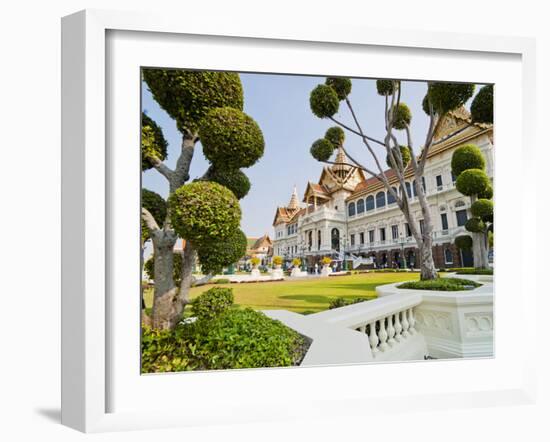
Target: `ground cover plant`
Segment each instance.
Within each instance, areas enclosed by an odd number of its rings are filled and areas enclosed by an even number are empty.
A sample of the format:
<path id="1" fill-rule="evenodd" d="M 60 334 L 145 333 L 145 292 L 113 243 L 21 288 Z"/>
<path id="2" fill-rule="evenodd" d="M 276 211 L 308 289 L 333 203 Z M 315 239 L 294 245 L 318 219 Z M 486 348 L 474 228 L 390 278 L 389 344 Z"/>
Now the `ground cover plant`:
<path id="1" fill-rule="evenodd" d="M 439 278 L 434 280 L 409 281 L 399 285 L 397 287 L 401 289 L 435 290 L 440 291 L 460 291 L 472 289 L 483 285 L 470 280 L 457 278 Z"/>

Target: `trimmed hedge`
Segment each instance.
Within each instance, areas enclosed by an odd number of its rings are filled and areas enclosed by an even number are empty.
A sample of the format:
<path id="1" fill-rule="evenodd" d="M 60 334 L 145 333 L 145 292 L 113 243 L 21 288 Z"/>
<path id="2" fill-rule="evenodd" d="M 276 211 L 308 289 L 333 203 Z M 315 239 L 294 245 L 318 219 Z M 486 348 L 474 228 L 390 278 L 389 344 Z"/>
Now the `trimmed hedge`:
<path id="1" fill-rule="evenodd" d="M 193 300 L 191 304 L 194 316 L 199 320 L 210 320 L 214 318 L 227 310 L 232 306 L 234 301 L 233 290 L 229 288 L 215 287 L 208 290 Z"/>
<path id="2" fill-rule="evenodd" d="M 362 302 L 368 301 L 371 299 L 367 298 L 364 298 L 346 299 L 342 297 L 338 297 L 338 298 L 331 300 L 329 305 L 329 309 L 333 309 L 342 307 Z"/>
<path id="3" fill-rule="evenodd" d="M 482 87 L 476 96 L 473 100 L 470 109 L 471 114 L 473 122 L 486 123 L 493 123 L 493 85 L 487 85 Z"/>
<path id="4" fill-rule="evenodd" d="M 406 282 L 397 286 L 398 288 L 403 289 L 431 290 L 438 291 L 460 291 L 473 289 L 482 285 L 476 282 L 464 279 L 454 278 L 439 278 L 432 280 L 423 280 Z"/>
<path id="5" fill-rule="evenodd" d="M 320 84 L 311 91 L 310 98 L 310 107 L 313 114 L 319 118 L 324 118 L 331 117 L 338 112 L 339 106 L 339 98 L 337 93 L 334 88 L 325 84 Z"/>
<path id="6" fill-rule="evenodd" d="M 328 129 L 325 134 L 325 139 L 327 139 L 334 147 L 335 148 L 339 146 L 343 145 L 345 138 L 345 134 L 342 128 L 338 127 L 339 126 L 335 126 Z"/>
<path id="7" fill-rule="evenodd" d="M 334 144 L 326 138 L 322 138 L 315 141 L 312 145 L 310 149 L 310 154 L 311 152 L 312 157 L 321 162 L 329 160 L 334 150 Z"/>
<path id="8" fill-rule="evenodd" d="M 333 88 L 337 95 L 340 100 L 344 100 L 351 92 L 352 87 L 352 83 L 349 78 L 341 77 L 327 77 L 325 84 Z"/>
<path id="9" fill-rule="evenodd" d="M 412 114 L 409 107 L 404 103 L 400 103 L 393 108 L 393 127 L 398 130 L 402 130 L 406 128 L 411 122 L 412 118 Z"/>

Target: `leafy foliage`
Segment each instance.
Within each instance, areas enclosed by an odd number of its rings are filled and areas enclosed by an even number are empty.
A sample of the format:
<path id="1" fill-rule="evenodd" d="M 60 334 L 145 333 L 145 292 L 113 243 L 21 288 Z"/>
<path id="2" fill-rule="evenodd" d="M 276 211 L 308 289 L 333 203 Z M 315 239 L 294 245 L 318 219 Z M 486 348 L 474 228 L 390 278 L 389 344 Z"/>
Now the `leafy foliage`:
<path id="1" fill-rule="evenodd" d="M 259 265 L 261 261 L 258 257 L 255 256 L 251 258 L 250 261 L 253 266 L 257 266 Z"/>
<path id="2" fill-rule="evenodd" d="M 395 80 L 377 80 L 376 82 L 376 86 L 378 94 L 383 96 L 387 96 L 392 95 L 395 89 L 399 88 L 400 82 Z"/>
<path id="3" fill-rule="evenodd" d="M 485 170 L 486 163 L 483 155 L 479 147 L 473 144 L 459 146 L 453 153 L 451 163 L 452 173 L 457 177 L 464 171 L 468 169 L 474 169 Z"/>
<path id="4" fill-rule="evenodd" d="M 328 161 L 334 151 L 334 144 L 330 142 L 327 138 L 322 138 L 315 141 L 310 148 L 310 152 L 313 157 L 314 158 L 319 161 Z"/>
<path id="5" fill-rule="evenodd" d="M 493 85 L 487 85 L 482 87 L 472 102 L 470 109 L 472 121 L 480 123 L 493 123 Z"/>
<path id="6" fill-rule="evenodd" d="M 324 257 L 321 259 L 321 263 L 324 265 L 329 265 L 332 261 L 333 260 L 329 257 Z"/>
<path id="7" fill-rule="evenodd" d="M 229 107 L 239 110 L 243 110 L 243 91 L 241 82 L 238 74 L 229 72 L 199 71 L 175 69 L 143 69 L 143 77 L 149 88 L 156 102 L 177 122 L 178 129 L 182 132 L 186 130 L 192 133 L 196 133 L 200 121 L 211 109 L 221 107 Z"/>
<path id="8" fill-rule="evenodd" d="M 310 95 L 310 107 L 314 115 L 315 115 L 319 118 L 324 118 L 331 117 L 337 113 L 339 108 L 339 97 L 333 87 L 321 84 L 314 88 Z"/>
<path id="9" fill-rule="evenodd" d="M 299 267 L 302 263 L 301 259 L 299 258 L 294 258 L 292 261 L 292 265 L 295 267 Z"/>
<path id="10" fill-rule="evenodd" d="M 232 306 L 234 301 L 233 290 L 229 288 L 213 287 L 203 293 L 192 301 L 191 306 L 192 304 L 193 315 L 199 320 L 210 320 L 214 318 L 227 310 Z"/>
<path id="11" fill-rule="evenodd" d="M 241 210 L 237 199 L 231 191 L 218 183 L 203 181 L 197 181 L 182 186 L 171 195 L 168 202 L 171 212 L 171 219 L 173 228 L 180 237 L 191 240 L 195 245 L 213 240 L 221 240 L 230 237 L 239 227 L 241 216 Z"/>
<path id="12" fill-rule="evenodd" d="M 176 285 L 178 285 L 181 283 L 182 267 L 182 259 L 183 257 L 181 253 L 173 253 L 173 279 Z M 144 263 L 144 270 L 149 279 L 155 281 L 154 264 L 154 255 L 150 255 L 152 256 Z"/>
<path id="13" fill-rule="evenodd" d="M 485 221 L 489 219 L 493 216 L 493 201 L 486 199 L 479 199 L 473 203 L 471 207 L 471 212 L 473 216 L 481 219 Z"/>
<path id="14" fill-rule="evenodd" d="M 329 305 L 329 309 L 333 309 L 362 302 L 369 301 L 369 299 L 367 298 L 363 298 L 347 299 L 342 297 L 338 297 L 338 298 L 331 300 Z"/>
<path id="15" fill-rule="evenodd" d="M 407 146 L 400 145 L 398 151 L 395 147 L 393 148 L 392 149 L 393 155 L 397 165 L 399 165 L 399 162 L 397 160 L 397 156 L 400 155 L 402 160 L 403 165 L 403 169 L 406 168 L 409 163 L 411 159 L 411 155 L 410 150 Z M 388 167 L 392 168 L 392 164 L 389 155 L 387 155 L 386 158 L 386 162 L 388 166 Z"/>
<path id="16" fill-rule="evenodd" d="M 456 187 L 459 192 L 463 194 L 468 196 L 477 195 L 481 193 L 485 192 L 490 185 L 490 181 L 487 175 L 483 170 L 475 169 L 467 169 L 460 174 L 456 180 Z"/>
<path id="17" fill-rule="evenodd" d="M 457 83 L 435 82 L 428 85 L 428 99 L 432 104 L 437 114 L 442 115 L 461 106 L 466 103 L 468 99 L 472 96 L 475 90 L 475 85 L 468 83 Z"/>
<path id="18" fill-rule="evenodd" d="M 344 130 L 337 126 L 335 126 L 328 129 L 325 134 L 325 139 L 332 143 L 333 147 L 336 148 L 344 144 L 345 136 Z"/>
<path id="19" fill-rule="evenodd" d="M 237 169 L 243 167 L 249 167 L 256 163 L 263 154 L 264 150 L 264 140 L 262 132 L 257 123 L 249 116 L 238 109 L 226 107 L 211 110 L 203 119 L 200 124 L 199 133 L 205 157 L 216 166 Z"/>
<path id="20" fill-rule="evenodd" d="M 473 218 L 468 219 L 465 224 L 465 229 L 470 232 L 476 233 L 480 233 L 484 231 L 486 226 L 482 219 L 481 219 L 477 217 L 473 217 Z"/>
<path id="21" fill-rule="evenodd" d="M 250 181 L 246 175 L 240 169 L 220 168 L 211 166 L 208 170 L 205 176 L 205 180 L 216 182 L 226 187 L 233 192 L 238 199 L 244 198 L 249 192 L 251 185 Z"/>
<path id="22" fill-rule="evenodd" d="M 461 235 L 456 237 L 454 242 L 457 248 L 467 251 L 467 250 L 471 250 L 473 243 L 471 236 L 467 235 Z"/>
<path id="23" fill-rule="evenodd" d="M 412 114 L 409 107 L 404 103 L 400 103 L 393 107 L 393 127 L 398 130 L 402 130 L 409 126 L 411 122 L 412 118 Z"/>
<path id="24" fill-rule="evenodd" d="M 339 100 L 344 100 L 351 92 L 352 87 L 352 83 L 349 78 L 341 77 L 327 77 L 325 84 L 333 88 L 336 93 Z"/>
<path id="25" fill-rule="evenodd" d="M 473 268 L 471 269 L 463 269 L 456 272 L 456 274 L 461 275 L 493 275 L 493 269 Z"/>
<path id="26" fill-rule="evenodd" d="M 430 110 L 430 105 L 429 96 L 430 95 L 426 94 L 423 99 L 422 104 L 422 108 L 425 113 L 429 116 L 431 115 Z M 437 110 L 433 109 L 434 112 L 437 112 L 435 111 Z"/>
<path id="27" fill-rule="evenodd" d="M 224 239 L 207 241 L 200 242 L 198 246 L 198 258 L 201 265 L 202 272 L 205 274 L 218 274 L 222 272 L 223 268 L 235 263 L 246 254 L 247 242 L 246 235 L 240 229 L 236 229 L 230 236 Z"/>
<path id="28" fill-rule="evenodd" d="M 156 158 L 161 161 L 167 159 L 167 150 L 168 144 L 164 136 L 161 128 L 148 116 L 142 112 L 141 125 L 141 167 L 143 172 L 153 167 L 153 163 L 149 160 L 152 158 Z"/>
<path id="29" fill-rule="evenodd" d="M 403 289 L 433 290 L 442 291 L 456 291 L 469 290 L 483 285 L 476 282 L 464 279 L 456 278 L 437 278 L 439 279 L 427 280 L 411 281 L 398 285 L 397 287 Z"/>
<path id="30" fill-rule="evenodd" d="M 493 198 L 493 187 L 489 184 L 487 188 L 482 192 L 477 195 L 479 199 L 489 199 L 489 200 Z"/>
<path id="31" fill-rule="evenodd" d="M 278 256 L 274 256 L 272 261 L 274 265 L 279 266 L 277 265 L 282 265 L 283 261 L 283 259 L 282 257 L 277 255 Z"/>
<path id="32" fill-rule="evenodd" d="M 151 214 L 159 226 L 162 226 L 166 217 L 167 211 L 167 202 L 157 193 L 144 188 L 142 188 L 141 195 L 141 203 L 142 207 L 148 210 Z M 150 232 L 143 220 L 141 222 L 141 230 L 142 240 L 145 241 L 150 238 Z"/>
<path id="33" fill-rule="evenodd" d="M 200 319 L 191 324 L 180 324 L 173 330 L 152 330 L 148 328 L 142 328 L 142 368 L 142 373 L 249 368 L 276 367 L 298 365 L 308 347 L 306 340 L 300 335 L 280 322 L 269 318 L 262 313 L 249 309 L 240 310 L 234 309 L 227 309 L 210 319 Z"/>

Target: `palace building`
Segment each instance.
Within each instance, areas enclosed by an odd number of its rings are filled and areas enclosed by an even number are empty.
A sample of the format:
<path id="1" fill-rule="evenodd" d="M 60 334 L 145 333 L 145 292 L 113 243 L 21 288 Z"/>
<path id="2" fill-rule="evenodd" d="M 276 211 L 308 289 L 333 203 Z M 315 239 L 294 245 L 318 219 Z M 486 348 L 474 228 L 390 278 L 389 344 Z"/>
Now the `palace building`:
<path id="1" fill-rule="evenodd" d="M 295 188 L 287 207 L 277 207 L 273 223 L 274 231 L 273 254 L 282 256 L 286 263 L 296 257 L 303 258 L 310 269 L 324 256 L 331 257 L 335 266 L 341 268 L 344 261 L 353 268 L 388 267 L 402 266 L 417 267 L 418 249 L 402 214 L 395 201 L 378 179 L 365 176 L 364 172 L 350 164 L 343 150 L 339 149 L 336 153 L 335 165 L 323 167 L 318 183 L 308 182 L 301 203 Z M 426 191 L 433 223 L 433 252 L 436 268 L 472 266 L 471 253 L 458 250 L 454 244 L 454 237 L 467 233 L 463 225 L 470 216 L 470 199 L 457 191 L 451 169 L 451 160 L 454 149 L 464 144 L 476 144 L 486 157 L 486 172 L 492 180 L 493 174 L 493 126 L 489 124 L 472 124 L 468 111 L 463 107 L 448 114 L 436 133 L 434 143 L 429 152 L 422 185 Z M 409 166 L 405 173 L 407 178 L 406 190 L 411 202 L 411 210 L 422 231 L 423 225 L 421 210 L 416 194 L 412 170 Z M 398 188 L 397 178 L 391 169 L 384 171 L 391 184 Z"/>

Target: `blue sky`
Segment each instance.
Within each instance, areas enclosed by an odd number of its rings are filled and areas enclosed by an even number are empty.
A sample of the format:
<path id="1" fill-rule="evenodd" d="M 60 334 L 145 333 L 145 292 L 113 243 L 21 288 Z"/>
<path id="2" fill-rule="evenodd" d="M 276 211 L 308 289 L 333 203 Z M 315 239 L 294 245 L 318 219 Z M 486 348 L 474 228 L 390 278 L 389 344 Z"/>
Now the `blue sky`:
<path id="1" fill-rule="evenodd" d="M 256 237 L 267 233 L 272 236 L 272 223 L 276 207 L 287 204 L 295 184 L 301 200 L 307 181 L 317 182 L 323 165 L 311 157 L 309 150 L 313 141 L 322 137 L 327 129 L 334 125 L 330 120 L 319 119 L 312 114 L 309 105 L 309 94 L 316 85 L 325 81 L 324 77 L 297 76 L 264 74 L 241 74 L 245 100 L 244 111 L 257 121 L 263 132 L 265 143 L 264 156 L 252 167 L 244 170 L 252 184 L 249 194 L 240 201 L 243 214 L 241 227 L 248 237 Z M 384 134 L 383 127 L 384 99 L 376 93 L 375 81 L 368 79 L 354 79 L 350 99 L 364 130 L 367 135 L 382 139 Z M 413 118 L 411 126 L 415 151 L 424 141 L 429 119 L 422 110 L 421 104 L 427 88 L 427 83 L 404 81 L 402 85 L 402 101 L 411 107 Z M 142 87 L 142 100 L 143 110 L 160 125 L 169 144 L 167 164 L 173 168 L 179 154 L 181 138 L 175 123 L 156 103 L 143 82 Z M 372 158 L 357 135 L 347 133 L 345 147 L 359 161 L 374 168 Z M 143 172 L 143 186 L 166 197 L 169 187 L 164 178 L 155 170 Z M 190 172 L 191 179 L 201 176 L 210 164 L 203 156 L 200 144 L 197 144 Z M 335 118 L 353 127 L 353 120 L 346 106 L 342 105 Z M 385 159 L 385 154 L 379 157 Z"/>

